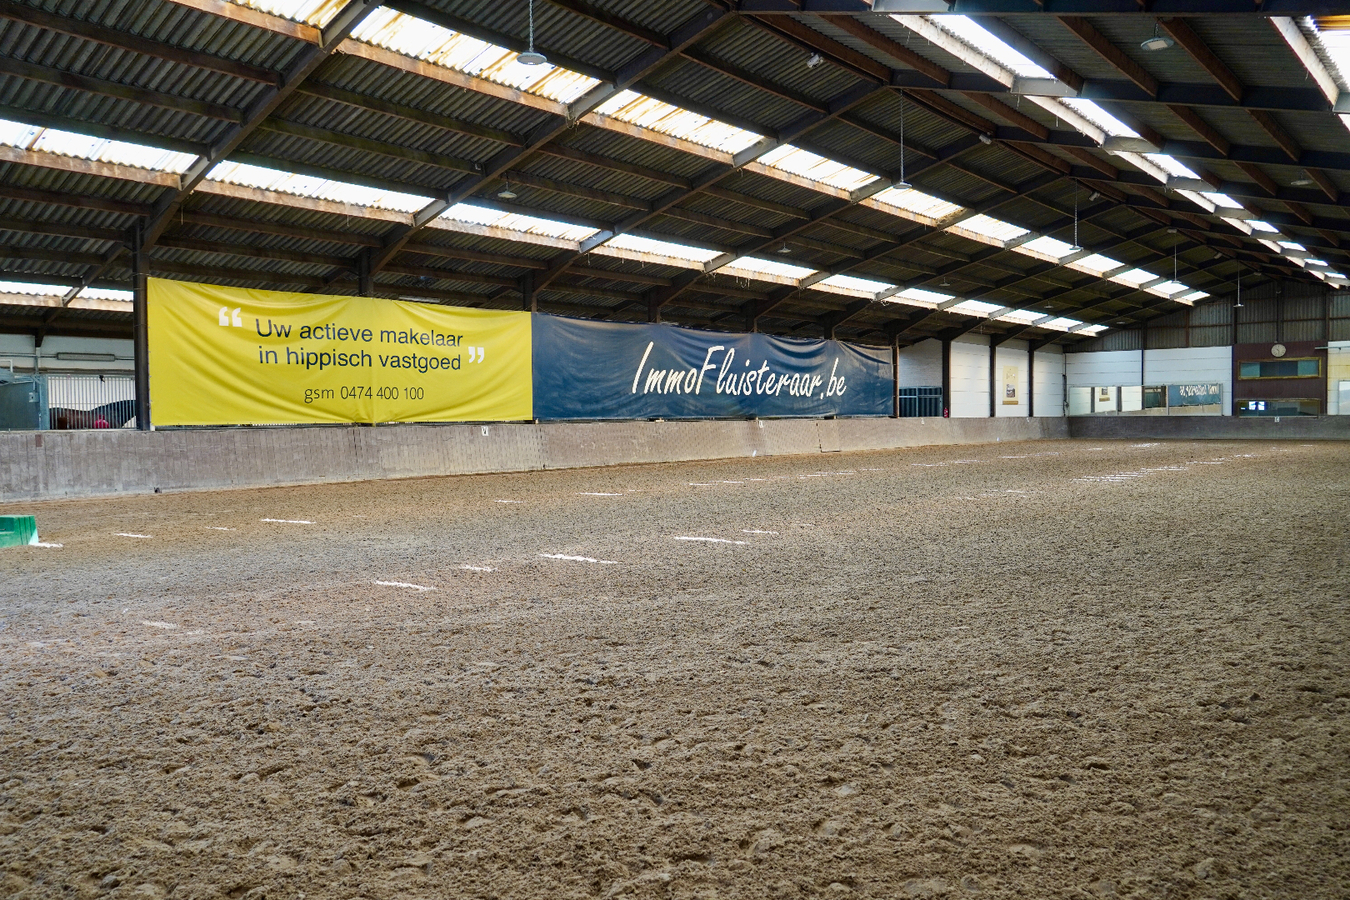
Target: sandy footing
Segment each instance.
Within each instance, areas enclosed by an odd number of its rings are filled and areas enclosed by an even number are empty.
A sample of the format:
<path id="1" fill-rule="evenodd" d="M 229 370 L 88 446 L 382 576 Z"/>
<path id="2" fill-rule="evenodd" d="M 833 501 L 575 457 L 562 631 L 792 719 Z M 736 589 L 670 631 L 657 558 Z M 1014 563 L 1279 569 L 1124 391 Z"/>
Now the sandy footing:
<path id="1" fill-rule="evenodd" d="M 44 546 L 0 551 L 0 896 L 23 898 L 780 898 L 787 897 L 1342 898 L 1350 894 L 1350 459 L 1345 444 L 1143 443 L 1065 441 L 158 496 L 8 506 L 3 512 L 36 512 Z"/>

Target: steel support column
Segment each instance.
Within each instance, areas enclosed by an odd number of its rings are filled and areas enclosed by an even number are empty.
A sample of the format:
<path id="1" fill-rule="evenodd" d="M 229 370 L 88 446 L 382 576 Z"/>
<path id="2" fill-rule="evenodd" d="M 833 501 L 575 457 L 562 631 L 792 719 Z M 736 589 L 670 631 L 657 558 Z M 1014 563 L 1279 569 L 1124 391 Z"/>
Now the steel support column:
<path id="1" fill-rule="evenodd" d="M 899 337 L 897 333 L 892 335 L 891 340 L 892 382 L 893 405 L 892 418 L 900 417 L 899 374 L 898 370 L 899 362 Z"/>
<path id="2" fill-rule="evenodd" d="M 942 394 L 943 416 L 949 418 L 951 407 L 951 340 L 942 340 Z"/>
<path id="3" fill-rule="evenodd" d="M 1034 417 L 1035 369 L 1035 350 L 1032 343 L 1028 341 L 1028 353 L 1027 414 L 1028 417 Z"/>
<path id="4" fill-rule="evenodd" d="M 996 369 L 997 343 L 991 334 L 989 345 L 989 362 L 988 383 L 989 405 L 989 417 L 994 418 L 996 414 Z"/>
<path id="5" fill-rule="evenodd" d="M 371 270 L 371 254 L 369 250 L 364 250 L 358 256 L 358 295 L 365 297 L 373 296 L 373 282 Z"/>
<path id="6" fill-rule="evenodd" d="M 134 384 L 136 426 L 139 431 L 151 431 L 149 370 L 148 365 L 148 325 L 147 292 L 148 259 L 145 250 L 145 226 L 143 220 L 135 226 L 132 246 L 133 312 Z"/>

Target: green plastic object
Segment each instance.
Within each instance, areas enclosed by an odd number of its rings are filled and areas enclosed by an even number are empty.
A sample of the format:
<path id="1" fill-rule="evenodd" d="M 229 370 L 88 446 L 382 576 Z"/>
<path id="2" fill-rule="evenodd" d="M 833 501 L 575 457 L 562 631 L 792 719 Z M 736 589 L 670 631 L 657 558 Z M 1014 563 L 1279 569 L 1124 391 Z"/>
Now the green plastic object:
<path id="1" fill-rule="evenodd" d="M 0 516 L 0 547 L 28 545 L 36 545 L 38 541 L 37 527 L 34 516 Z"/>

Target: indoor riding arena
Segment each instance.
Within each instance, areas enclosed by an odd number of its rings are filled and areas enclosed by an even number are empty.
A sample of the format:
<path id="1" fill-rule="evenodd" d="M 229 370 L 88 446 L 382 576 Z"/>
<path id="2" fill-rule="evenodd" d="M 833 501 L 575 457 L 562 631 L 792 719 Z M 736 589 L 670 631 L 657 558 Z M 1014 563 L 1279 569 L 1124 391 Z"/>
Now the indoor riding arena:
<path id="1" fill-rule="evenodd" d="M 1350 9 L 1330 0 L 646 0 L 0 0 L 0 897 L 130 900 L 514 900 L 518 898 L 1064 898 L 1068 900 L 1337 900 L 1350 894 Z"/>

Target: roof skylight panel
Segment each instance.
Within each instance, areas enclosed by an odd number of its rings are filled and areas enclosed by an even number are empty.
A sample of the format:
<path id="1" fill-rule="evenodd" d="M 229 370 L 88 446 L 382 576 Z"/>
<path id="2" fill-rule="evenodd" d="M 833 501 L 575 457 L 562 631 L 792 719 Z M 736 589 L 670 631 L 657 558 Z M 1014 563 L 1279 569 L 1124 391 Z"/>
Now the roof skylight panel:
<path id="1" fill-rule="evenodd" d="M 277 16 L 321 28 L 328 24 L 342 7 L 342 0 L 231 0 L 231 2 Z"/>
<path id="2" fill-rule="evenodd" d="M 1105 144 L 1108 134 L 1105 130 L 1086 117 L 1078 113 L 1077 110 L 1064 104 L 1060 98 L 1030 95 L 1027 99 L 1059 118 L 1065 120 L 1077 130 L 1100 145 Z"/>
<path id="3" fill-rule="evenodd" d="M 1350 89 L 1350 29 L 1343 28 L 1323 30 L 1318 28 L 1314 19 L 1312 25 L 1316 33 L 1316 40 L 1313 44 L 1314 48 L 1322 51 L 1319 55 L 1342 91 Z"/>
<path id="4" fill-rule="evenodd" d="M 1215 212 L 1217 207 L 1215 203 L 1209 200 L 1199 192 L 1183 189 L 1179 189 L 1177 194 L 1190 200 L 1197 205 L 1208 212 Z"/>
<path id="5" fill-rule="evenodd" d="M 953 295 L 917 288 L 909 288 L 893 296 L 920 306 L 933 307 L 954 299 Z"/>
<path id="6" fill-rule="evenodd" d="M 1310 75 L 1334 106 L 1350 92 L 1350 30 L 1340 28 L 1323 30 L 1313 17 L 1304 17 L 1295 25 L 1290 19 L 1275 17 L 1271 21 L 1304 64 Z M 1342 113 L 1338 116 L 1345 127 L 1350 131 L 1350 115 Z M 1304 43 L 1317 59 L 1311 63 L 1303 51 Z"/>
<path id="7" fill-rule="evenodd" d="M 948 308 L 951 311 L 987 317 L 989 313 L 1003 308 L 1002 306 L 984 301 L 972 299 L 966 299 L 960 303 Z"/>
<path id="8" fill-rule="evenodd" d="M 624 90 L 597 107 L 595 113 L 725 152 L 735 154 L 763 140 L 762 135 L 646 96 L 631 90 Z"/>
<path id="9" fill-rule="evenodd" d="M 184 173 L 196 159 L 194 155 L 49 128 L 42 128 L 0 119 L 0 143 L 19 148 L 176 174 Z"/>
<path id="10" fill-rule="evenodd" d="M 388 8 L 380 8 L 365 19 L 352 34 L 353 39 L 564 103 L 570 103 L 598 84 L 598 80 L 549 64 L 527 66 L 520 63 L 515 52 Z"/>
<path id="11" fill-rule="evenodd" d="M 1042 323 L 1038 327 L 1051 330 L 1062 331 L 1067 331 L 1077 325 L 1083 324 L 1077 320 L 1065 317 L 1059 317 Z"/>
<path id="12" fill-rule="evenodd" d="M 1181 296 L 1192 291 L 1189 286 L 1176 281 L 1168 280 L 1152 286 L 1146 289 L 1147 292 L 1164 297 Z"/>
<path id="13" fill-rule="evenodd" d="M 1306 251 L 1306 247 L 1299 243 L 1291 241 L 1278 241 L 1279 246 L 1285 249 L 1293 250 Z"/>
<path id="14" fill-rule="evenodd" d="M 877 281 L 841 274 L 831 276 L 816 283 L 813 287 L 817 289 L 832 289 L 836 292 L 870 298 L 881 292 L 893 289 L 894 285 Z"/>
<path id="15" fill-rule="evenodd" d="M 1093 324 L 1080 329 L 1081 332 L 1086 334 L 1095 335 L 1102 331 L 1107 330 L 1108 326 Z"/>
<path id="16" fill-rule="evenodd" d="M 85 299 L 116 301 L 129 303 L 133 302 L 133 292 L 129 290 L 99 289 L 86 287 L 79 292 L 78 297 Z"/>
<path id="17" fill-rule="evenodd" d="M 1012 310 L 996 317 L 996 321 L 1010 321 L 1025 324 L 1033 322 L 1043 317 L 1042 313 L 1031 310 Z"/>
<path id="18" fill-rule="evenodd" d="M 902 190 L 892 187 L 878 193 L 872 197 L 862 201 L 860 205 L 866 206 L 930 226 L 955 214 L 962 212 L 964 208 L 924 193 L 915 189 Z"/>
<path id="19" fill-rule="evenodd" d="M 590 252 L 607 255 L 621 255 L 626 251 L 631 253 L 668 258 L 674 265 L 697 268 L 721 255 L 718 251 L 628 234 L 620 234 L 595 248 Z"/>
<path id="20" fill-rule="evenodd" d="M 1227 194 L 1219 192 L 1210 192 L 1201 192 L 1204 197 L 1219 207 L 1241 209 L 1242 205 Z"/>
<path id="21" fill-rule="evenodd" d="M 1262 220 L 1253 219 L 1246 220 L 1248 225 L 1255 230 L 1267 233 L 1278 233 L 1278 229 L 1269 223 Z"/>
<path id="22" fill-rule="evenodd" d="M 1237 219 L 1232 217 L 1220 216 L 1220 220 L 1245 234 L 1251 234 L 1255 230 L 1253 225 L 1247 220 Z"/>
<path id="23" fill-rule="evenodd" d="M 952 34 L 983 55 L 1017 76 L 1039 78 L 1054 78 L 1051 73 L 985 29 L 973 19 L 963 15 L 928 16 L 927 21 Z M 899 21 L 905 17 L 894 16 Z"/>
<path id="24" fill-rule="evenodd" d="M 1184 303 L 1191 305 L 1200 300 L 1210 296 L 1209 292 L 1198 290 L 1194 290 L 1189 293 L 1179 297 L 1173 298 L 1178 302 Z"/>
<path id="25" fill-rule="evenodd" d="M 1129 162 L 1147 174 L 1153 177 L 1164 185 L 1171 176 L 1169 172 L 1160 166 L 1144 154 L 1130 151 L 1119 151 L 1114 154 L 1121 159 Z"/>
<path id="26" fill-rule="evenodd" d="M 0 119 L 0 144 L 9 146 L 28 149 L 31 143 L 44 129 L 26 124 Z"/>
<path id="27" fill-rule="evenodd" d="M 1192 170 L 1176 159 L 1166 154 L 1156 153 L 1147 153 L 1142 155 L 1171 176 L 1195 179 L 1199 176 Z"/>
<path id="28" fill-rule="evenodd" d="M 814 153 L 788 144 L 784 144 L 759 157 L 757 161 L 765 165 L 834 187 L 851 191 L 877 181 L 879 176 L 818 155 Z"/>
<path id="29" fill-rule="evenodd" d="M 579 241 L 598 233 L 595 228 L 521 214 L 490 209 L 466 203 L 457 203 L 440 217 L 481 225 L 569 240 Z"/>
<path id="30" fill-rule="evenodd" d="M 1052 262 L 1057 262 L 1061 259 L 1075 252 L 1074 248 L 1066 242 L 1047 236 L 1042 236 L 1013 248 L 1015 252 L 1032 256 Z"/>
<path id="31" fill-rule="evenodd" d="M 979 214 L 962 220 L 945 230 L 974 239 L 986 238 L 997 246 L 1002 246 L 1008 241 L 1030 234 L 1029 230 L 994 218 L 983 214 Z"/>
<path id="32" fill-rule="evenodd" d="M 431 198 L 384 190 L 338 181 L 285 172 L 268 168 L 232 162 L 225 162 L 215 166 L 207 176 L 208 180 L 234 184 L 301 196 L 411 213 L 424 207 L 431 202 Z"/>
<path id="33" fill-rule="evenodd" d="M 1100 277 L 1119 268 L 1124 264 L 1116 260 L 1101 254 L 1092 254 L 1067 264 L 1070 268 Z"/>
<path id="34" fill-rule="evenodd" d="M 1064 98 L 1060 101 L 1109 136 L 1119 137 L 1140 138 L 1138 133 L 1093 101 L 1079 98 Z"/>
<path id="35" fill-rule="evenodd" d="M 0 281 L 0 293 L 7 294 L 15 294 L 37 296 L 53 296 L 62 297 L 72 289 L 68 286 L 64 286 L 36 283 Z"/>
<path id="36" fill-rule="evenodd" d="M 1109 278 L 1110 281 L 1136 288 L 1159 277 L 1158 275 L 1139 268 L 1135 268 L 1125 272 L 1114 275 Z"/>
<path id="37" fill-rule="evenodd" d="M 725 274 L 732 274 L 738 272 L 753 276 L 758 275 L 772 276 L 778 279 L 787 279 L 795 282 L 817 271 L 810 268 L 777 261 L 748 256 L 743 256 L 734 260 L 719 270 Z"/>

